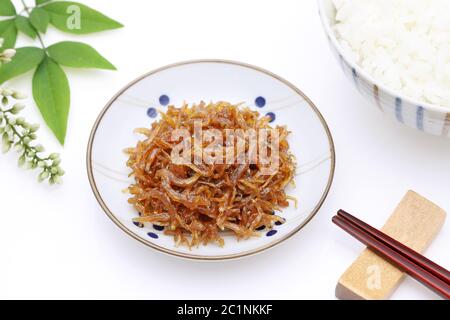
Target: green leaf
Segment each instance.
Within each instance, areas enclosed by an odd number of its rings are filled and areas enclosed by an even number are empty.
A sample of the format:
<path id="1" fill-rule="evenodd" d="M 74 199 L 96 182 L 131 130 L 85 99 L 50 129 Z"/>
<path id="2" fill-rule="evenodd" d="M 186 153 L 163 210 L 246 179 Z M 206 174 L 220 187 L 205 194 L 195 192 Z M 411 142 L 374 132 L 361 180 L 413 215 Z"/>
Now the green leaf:
<path id="1" fill-rule="evenodd" d="M 17 38 L 17 29 L 15 23 L 15 19 L 10 19 L 6 20 L 0 21 L 0 38 L 4 38 L 3 48 L 2 46 L 3 49 L 14 48 Z"/>
<path id="2" fill-rule="evenodd" d="M 70 90 L 68 80 L 65 73 L 59 65 L 50 58 L 46 57 L 37 69 L 34 75 L 32 83 L 33 89 L 33 97 L 45 121 L 62 145 L 64 144 L 66 133 L 68 116 L 70 105 Z"/>
<path id="3" fill-rule="evenodd" d="M 40 8 L 34 8 L 31 13 L 29 19 L 31 23 L 39 32 L 44 33 L 47 31 L 47 28 L 50 21 L 50 17 L 48 13 L 44 10 Z"/>
<path id="4" fill-rule="evenodd" d="M 16 54 L 11 62 L 3 65 L 0 69 L 0 84 L 2 84 L 6 81 L 24 73 L 31 70 L 40 64 L 43 59 L 45 54 L 43 50 L 39 48 L 33 47 L 25 47 L 16 49 Z"/>
<path id="5" fill-rule="evenodd" d="M 116 68 L 107 60 L 98 53 L 95 49 L 88 45 L 80 42 L 74 42 L 66 41 L 64 42 L 60 42 L 53 45 L 48 48 L 48 52 L 51 57 L 58 63 L 65 66 L 79 68 L 96 68 L 101 69 L 116 70 Z"/>
<path id="6" fill-rule="evenodd" d="M 40 5 L 48 2 L 52 0 L 35 0 L 36 5 Z"/>
<path id="7" fill-rule="evenodd" d="M 49 13 L 51 24 L 62 31 L 75 34 L 84 34 L 119 28 L 123 27 L 123 25 L 116 21 L 89 7 L 79 3 L 70 1 L 58 1 L 56 2 L 51 2 L 41 7 Z"/>
<path id="8" fill-rule="evenodd" d="M 11 0 L 0 0 L 0 16 L 14 16 L 16 15 L 16 11 L 14 6 Z"/>
<path id="9" fill-rule="evenodd" d="M 30 38 L 35 39 L 37 35 L 36 31 L 35 30 L 28 19 L 26 17 L 18 15 L 15 20 L 15 23 L 18 30 L 23 33 L 30 37 Z"/>

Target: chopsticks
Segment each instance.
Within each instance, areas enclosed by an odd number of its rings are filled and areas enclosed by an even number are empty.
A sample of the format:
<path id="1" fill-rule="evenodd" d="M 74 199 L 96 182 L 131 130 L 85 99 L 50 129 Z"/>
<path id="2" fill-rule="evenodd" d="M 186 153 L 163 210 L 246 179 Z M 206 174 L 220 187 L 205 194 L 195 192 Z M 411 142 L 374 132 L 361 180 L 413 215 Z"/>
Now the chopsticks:
<path id="1" fill-rule="evenodd" d="M 387 235 L 348 213 L 340 209 L 335 217 L 331 218 L 333 222 L 355 238 L 366 245 L 373 251 L 396 266 L 397 267 L 428 287 L 444 298 L 450 299 L 450 272 L 413 250 Z"/>

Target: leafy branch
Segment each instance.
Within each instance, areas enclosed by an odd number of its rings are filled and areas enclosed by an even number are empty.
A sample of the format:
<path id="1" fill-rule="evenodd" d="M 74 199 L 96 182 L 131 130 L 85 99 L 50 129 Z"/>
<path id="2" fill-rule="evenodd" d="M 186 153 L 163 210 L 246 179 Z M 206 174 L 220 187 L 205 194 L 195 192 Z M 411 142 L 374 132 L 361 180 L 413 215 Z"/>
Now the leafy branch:
<path id="1" fill-rule="evenodd" d="M 39 144 L 33 144 L 37 137 L 36 132 L 39 128 L 39 124 L 30 124 L 22 117 L 15 117 L 25 106 L 20 103 L 16 103 L 11 106 L 11 100 L 20 100 L 26 97 L 18 92 L 8 89 L 2 88 L 0 91 L 1 102 L 0 111 L 0 132 L 2 143 L 2 152 L 6 153 L 13 148 L 20 154 L 18 162 L 19 166 L 29 169 L 40 169 L 41 171 L 38 177 L 39 182 L 46 180 L 51 184 L 60 183 L 64 172 L 59 165 L 61 161 L 57 152 L 45 157 L 41 155 L 45 151 L 43 146 Z"/>
<path id="2" fill-rule="evenodd" d="M 0 84 L 27 72 L 35 69 L 32 82 L 33 94 L 34 99 L 46 123 L 63 146 L 65 141 L 70 103 L 70 87 L 66 74 L 61 66 L 76 68 L 93 68 L 109 70 L 116 70 L 114 66 L 92 47 L 81 42 L 67 41 L 58 42 L 47 47 L 44 43 L 43 36 L 50 25 L 64 32 L 74 34 L 87 34 L 124 27 L 120 23 L 85 5 L 71 1 L 35 0 L 35 6 L 27 6 L 25 0 L 21 0 L 23 8 L 19 13 L 10 0 L 0 0 L 0 16 L 9 17 L 0 21 L 0 37 L 4 38 L 4 48 L 15 48 L 18 32 L 22 33 L 31 38 L 39 41 L 41 47 L 27 47 L 17 48 L 14 60 L 0 68 Z"/>

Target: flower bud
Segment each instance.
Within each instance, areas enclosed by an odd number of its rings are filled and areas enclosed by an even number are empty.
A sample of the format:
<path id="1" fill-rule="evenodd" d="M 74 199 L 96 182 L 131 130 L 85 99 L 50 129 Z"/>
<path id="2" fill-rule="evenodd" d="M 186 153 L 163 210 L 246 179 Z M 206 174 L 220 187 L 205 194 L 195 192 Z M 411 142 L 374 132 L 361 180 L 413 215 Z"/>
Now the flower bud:
<path id="1" fill-rule="evenodd" d="M 33 132 L 37 132 L 35 131 L 39 130 L 40 126 L 39 124 L 33 124 L 31 125 L 30 126 L 30 131 Z"/>
<path id="2" fill-rule="evenodd" d="M 37 153 L 40 153 L 45 151 L 45 148 L 40 144 L 39 144 L 35 146 L 35 149 Z"/>
<path id="3" fill-rule="evenodd" d="M 13 92 L 11 89 L 7 88 L 3 88 L 2 93 L 3 96 L 6 97 L 10 96 L 14 93 Z"/>
<path id="4" fill-rule="evenodd" d="M 28 152 L 27 150 L 27 155 L 29 158 L 33 158 L 36 154 L 37 153 L 33 150 L 29 150 Z"/>
<path id="5" fill-rule="evenodd" d="M 25 123 L 25 119 L 22 117 L 18 117 L 16 120 L 16 124 L 21 126 Z"/>
<path id="6" fill-rule="evenodd" d="M 19 144 L 16 144 L 15 146 L 15 150 L 18 152 L 22 152 L 24 149 L 23 145 Z"/>
<path id="7" fill-rule="evenodd" d="M 18 161 L 18 165 L 19 167 L 23 167 L 25 163 L 26 159 L 24 155 L 23 155 L 19 157 Z"/>
<path id="8" fill-rule="evenodd" d="M 4 144 L 9 142 L 10 141 L 9 136 L 7 132 L 5 132 L 4 134 L 3 132 L 2 139 L 2 143 L 4 143 Z"/>
<path id="9" fill-rule="evenodd" d="M 49 177 L 49 173 L 47 171 L 43 171 L 38 177 L 38 181 L 41 182 L 48 178 Z"/>
<path id="10" fill-rule="evenodd" d="M 25 161 L 24 169 L 27 170 L 31 169 L 33 165 L 33 162 L 31 161 L 27 161 L 26 163 Z"/>
<path id="11" fill-rule="evenodd" d="M 58 159 L 60 157 L 58 153 L 53 153 L 49 155 L 49 159 L 54 160 Z"/>
<path id="12" fill-rule="evenodd" d="M 19 100 L 26 99 L 27 97 L 28 96 L 24 93 L 18 91 L 14 91 L 13 95 L 12 95 L 14 99 Z"/>
<path id="13" fill-rule="evenodd" d="M 4 50 L 2 54 L 4 58 L 10 59 L 16 55 L 16 50 L 12 49 L 8 49 Z"/>
<path id="14" fill-rule="evenodd" d="M 25 107 L 25 105 L 21 103 L 16 103 L 18 104 L 15 104 L 11 110 L 12 115 L 13 114 L 16 114 L 23 110 Z"/>
<path id="15" fill-rule="evenodd" d="M 11 148 L 11 144 L 12 146 L 11 142 L 7 141 L 9 142 L 3 143 L 2 147 L 2 151 L 3 153 L 7 153 Z"/>

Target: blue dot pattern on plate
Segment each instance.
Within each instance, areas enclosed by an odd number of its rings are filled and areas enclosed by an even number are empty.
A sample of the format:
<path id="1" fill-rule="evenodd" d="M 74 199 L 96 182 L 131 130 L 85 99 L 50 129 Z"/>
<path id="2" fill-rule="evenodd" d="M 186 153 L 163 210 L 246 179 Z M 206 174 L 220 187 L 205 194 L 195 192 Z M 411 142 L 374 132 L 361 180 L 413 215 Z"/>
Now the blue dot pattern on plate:
<path id="1" fill-rule="evenodd" d="M 153 224 L 153 228 L 158 231 L 160 231 L 164 230 L 164 226 L 161 226 Z"/>
<path id="2" fill-rule="evenodd" d="M 158 239 L 160 237 L 158 235 L 152 232 L 148 232 L 147 235 L 152 238 L 154 239 Z"/>
<path id="3" fill-rule="evenodd" d="M 170 98 L 166 95 L 161 95 L 159 98 L 159 103 L 163 106 L 167 106 L 170 102 Z"/>
<path id="4" fill-rule="evenodd" d="M 145 227 L 144 226 L 141 222 L 133 221 L 133 224 L 138 227 L 141 228 Z"/>
<path id="5" fill-rule="evenodd" d="M 285 222 L 284 218 L 283 221 L 276 221 L 275 224 L 276 226 L 280 226 L 284 224 Z"/>
<path id="6" fill-rule="evenodd" d="M 267 235 L 265 236 L 270 237 L 276 234 L 277 232 L 277 230 L 271 230 L 265 234 Z"/>
<path id="7" fill-rule="evenodd" d="M 147 114 L 150 118 L 156 118 L 157 116 L 157 110 L 155 108 L 151 107 L 149 109 L 148 107 Z"/>
<path id="8" fill-rule="evenodd" d="M 264 224 L 263 226 L 261 226 L 255 229 L 258 231 L 261 231 L 265 229 L 265 228 Z"/>
<path id="9" fill-rule="evenodd" d="M 269 112 L 265 115 L 268 116 L 270 118 L 270 122 L 274 122 L 276 118 L 276 116 L 273 112 Z"/>
<path id="10" fill-rule="evenodd" d="M 255 99 L 255 103 L 257 107 L 262 108 L 266 105 L 266 101 L 264 97 L 263 97 L 260 96 Z"/>

